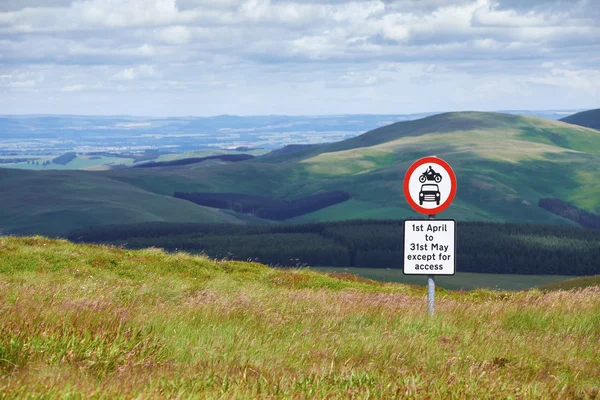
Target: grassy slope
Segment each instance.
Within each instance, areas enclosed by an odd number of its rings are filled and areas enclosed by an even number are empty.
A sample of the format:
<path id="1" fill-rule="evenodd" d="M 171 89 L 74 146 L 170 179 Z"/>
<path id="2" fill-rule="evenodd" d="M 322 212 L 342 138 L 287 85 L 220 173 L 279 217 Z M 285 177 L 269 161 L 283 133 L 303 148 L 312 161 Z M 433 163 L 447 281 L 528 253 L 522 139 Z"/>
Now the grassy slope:
<path id="1" fill-rule="evenodd" d="M 600 275 L 596 275 L 592 276 L 588 276 L 584 277 L 572 278 L 557 282 L 547 284 L 540 286 L 540 290 L 566 290 L 579 288 L 583 288 L 593 286 L 600 286 Z"/>
<path id="2" fill-rule="evenodd" d="M 151 221 L 208 222 L 223 222 L 240 223 L 239 219 L 222 211 L 204 207 L 199 207 L 189 202 L 144 191 L 139 188 L 116 181 L 95 173 L 80 171 L 50 171 L 38 172 L 4 169 L 0 169 L 0 229 L 19 233 L 38 232 L 52 234 L 61 234 L 78 227 L 98 224 L 131 223 Z"/>
<path id="3" fill-rule="evenodd" d="M 330 276 L 308 271 L 282 271 L 250 263 L 213 261 L 183 254 L 164 254 L 157 250 L 130 251 L 35 238 L 0 237 L 0 256 L 0 391 L 6 397 L 207 398 L 413 398 L 433 399 L 466 398 L 597 398 L 600 392 L 600 294 L 598 287 L 575 292 L 459 292 L 437 291 L 435 318 L 426 316 L 425 291 L 421 288 L 373 282 L 347 275 Z"/>
<path id="4" fill-rule="evenodd" d="M 600 130 L 600 109 L 594 109 L 577 113 L 569 116 L 560 120 L 568 123 Z"/>
<path id="5" fill-rule="evenodd" d="M 589 211 L 600 211 L 600 132 L 555 121 L 532 117 L 490 113 L 447 113 L 418 120 L 393 124 L 345 141 L 293 153 L 286 160 L 268 158 L 207 168 L 185 168 L 153 172 L 111 171 L 110 176 L 158 193 L 169 194 L 176 190 L 238 192 L 286 197 L 294 197 L 327 189 L 341 189 L 351 193 L 353 200 L 295 219 L 301 221 L 358 218 L 404 218 L 415 214 L 406 204 L 402 191 L 402 178 L 409 165 L 419 157 L 435 154 L 450 162 L 458 176 L 458 191 L 456 200 L 444 216 L 467 220 L 481 220 L 517 222 L 572 223 L 538 208 L 537 201 L 545 197 L 559 197 Z"/>

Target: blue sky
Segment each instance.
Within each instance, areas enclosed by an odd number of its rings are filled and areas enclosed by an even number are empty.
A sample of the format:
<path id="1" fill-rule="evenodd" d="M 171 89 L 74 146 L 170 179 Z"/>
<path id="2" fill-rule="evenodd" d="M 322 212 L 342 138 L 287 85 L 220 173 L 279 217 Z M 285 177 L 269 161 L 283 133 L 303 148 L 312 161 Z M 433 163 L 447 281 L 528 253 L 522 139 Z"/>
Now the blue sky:
<path id="1" fill-rule="evenodd" d="M 44 113 L 75 114 L 124 114 L 166 116 L 236 114 L 299 114 L 406 113 L 434 111 L 524 109 L 579 109 L 600 107 L 600 0 L 399 0 L 395 1 L 291 0 L 1 0 L 0 7 L 0 105 L 3 114 Z"/>

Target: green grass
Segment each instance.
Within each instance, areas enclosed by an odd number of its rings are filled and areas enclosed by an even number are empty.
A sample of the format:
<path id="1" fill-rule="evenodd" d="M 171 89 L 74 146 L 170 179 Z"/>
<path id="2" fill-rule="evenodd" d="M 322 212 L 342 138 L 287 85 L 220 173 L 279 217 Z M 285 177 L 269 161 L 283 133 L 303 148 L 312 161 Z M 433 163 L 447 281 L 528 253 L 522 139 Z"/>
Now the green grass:
<path id="1" fill-rule="evenodd" d="M 578 289 L 593 286 L 600 286 L 600 275 L 596 275 L 592 276 L 581 277 L 566 279 L 567 280 L 552 283 L 548 283 L 544 285 L 540 286 L 540 290 L 563 290 Z"/>
<path id="2" fill-rule="evenodd" d="M 458 272 L 453 276 L 438 276 L 435 278 L 436 282 L 436 286 L 451 290 L 466 290 L 483 289 L 513 291 L 529 289 L 537 287 L 545 287 L 547 284 L 558 283 L 573 277 L 558 275 L 525 275 L 503 274 L 488 274 L 478 273 Z M 387 282 L 395 282 L 416 285 L 427 286 L 427 276 L 404 275 L 401 269 L 384 269 L 349 267 L 310 267 L 318 271 L 351 274 L 378 281 Z"/>
<path id="3" fill-rule="evenodd" d="M 506 398 L 598 398 L 600 391 L 600 295 L 598 287 L 571 292 L 509 292 L 491 291 L 454 292 L 438 289 L 435 317 L 426 315 L 425 289 L 401 284 L 376 282 L 343 274 L 327 275 L 312 271 L 279 270 L 252 263 L 217 261 L 181 254 L 167 254 L 155 249 L 132 251 L 37 238 L 0 237 L 0 391 L 5 398 L 407 398 L 421 399 Z"/>

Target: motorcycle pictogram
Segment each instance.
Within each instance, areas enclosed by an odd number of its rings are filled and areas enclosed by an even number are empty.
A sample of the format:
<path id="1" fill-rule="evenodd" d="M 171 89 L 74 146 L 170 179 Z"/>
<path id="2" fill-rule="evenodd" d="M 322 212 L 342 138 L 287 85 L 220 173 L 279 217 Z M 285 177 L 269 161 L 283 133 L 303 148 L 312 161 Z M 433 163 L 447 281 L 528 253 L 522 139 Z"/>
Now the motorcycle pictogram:
<path id="1" fill-rule="evenodd" d="M 424 183 L 427 181 L 434 181 L 439 184 L 442 180 L 442 175 L 434 171 L 432 167 L 430 165 L 428 169 L 423 174 L 419 176 L 419 182 Z"/>

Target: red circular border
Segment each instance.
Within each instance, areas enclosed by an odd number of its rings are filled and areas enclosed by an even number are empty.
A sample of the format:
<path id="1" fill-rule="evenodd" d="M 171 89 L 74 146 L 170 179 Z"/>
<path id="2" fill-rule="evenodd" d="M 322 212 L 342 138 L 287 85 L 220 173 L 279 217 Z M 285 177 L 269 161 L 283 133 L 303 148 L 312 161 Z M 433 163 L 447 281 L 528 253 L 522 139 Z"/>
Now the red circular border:
<path id="1" fill-rule="evenodd" d="M 430 215 L 438 214 L 450 206 L 456 194 L 457 186 L 456 177 L 453 170 L 447 162 L 437 157 L 430 156 L 419 159 L 412 164 L 407 171 L 404 178 L 404 194 L 409 205 L 416 211 L 423 214 Z M 451 191 L 446 201 L 441 205 L 433 209 L 427 209 L 420 206 L 414 201 L 410 195 L 409 188 L 409 181 L 412 174 L 416 169 L 426 163 L 436 163 L 444 167 L 450 176 L 451 184 Z"/>

